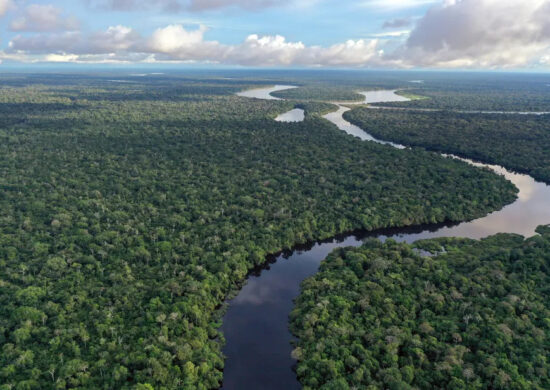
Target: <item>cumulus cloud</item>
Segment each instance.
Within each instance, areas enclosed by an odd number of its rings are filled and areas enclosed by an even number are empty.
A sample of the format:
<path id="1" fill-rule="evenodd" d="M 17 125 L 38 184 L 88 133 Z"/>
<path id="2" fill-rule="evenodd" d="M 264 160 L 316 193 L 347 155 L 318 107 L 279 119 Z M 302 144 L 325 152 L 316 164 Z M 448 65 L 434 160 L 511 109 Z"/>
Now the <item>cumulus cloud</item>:
<path id="1" fill-rule="evenodd" d="M 180 5 L 179 0 L 83 0 L 87 5 L 94 8 L 106 9 L 118 11 L 131 11 L 154 8 L 158 8 L 170 11 L 180 11 Z"/>
<path id="2" fill-rule="evenodd" d="M 65 33 L 45 34 L 38 34 L 30 36 L 18 35 L 13 38 L 9 43 L 8 51 L 14 53 L 44 54 L 62 52 L 77 52 L 82 37 L 80 32 L 63 32 Z"/>
<path id="3" fill-rule="evenodd" d="M 25 8 L 23 15 L 13 20 L 10 25 L 10 29 L 13 31 L 25 31 L 38 32 L 51 31 L 74 30 L 78 30 L 78 21 L 73 17 L 62 17 L 62 10 L 52 5 L 31 4 Z"/>
<path id="4" fill-rule="evenodd" d="M 208 41 L 204 39 L 204 34 L 208 29 L 202 25 L 197 29 L 193 30 L 187 30 L 181 25 L 169 25 L 169 26 L 155 30 L 150 38 L 147 39 L 140 47 L 142 52 L 150 53 L 148 60 L 153 61 L 157 59 L 165 61 L 192 61 L 223 62 L 229 47 L 221 44 L 216 41 Z"/>
<path id="5" fill-rule="evenodd" d="M 179 11 L 183 10 L 200 11 L 227 8 L 233 7 L 251 10 L 263 9 L 268 7 L 284 5 L 290 0 L 86 0 L 87 3 L 94 7 L 104 8 L 122 11 L 128 11 L 144 9 L 159 9 L 167 11 Z"/>
<path id="6" fill-rule="evenodd" d="M 385 10 L 394 10 L 412 8 L 424 5 L 440 2 L 440 0 L 364 0 L 360 2 L 363 7 L 380 9 Z"/>
<path id="7" fill-rule="evenodd" d="M 10 8 L 14 7 L 14 4 L 12 0 L 0 0 L 0 16 L 3 16 Z"/>
<path id="8" fill-rule="evenodd" d="M 182 25 L 170 25 L 166 27 L 158 29 L 154 32 L 149 40 L 148 45 L 151 50 L 161 53 L 179 53 L 187 51 L 203 44 L 204 42 L 204 34 L 207 30 L 206 26 L 201 25 L 198 29 L 189 31 L 185 29 Z"/>
<path id="9" fill-rule="evenodd" d="M 297 61 L 306 61 L 307 50 L 305 45 L 301 42 L 290 42 L 286 41 L 285 37 L 279 35 L 273 36 L 259 36 L 255 33 L 247 37 L 241 45 L 231 48 L 229 55 L 230 62 L 235 63 L 242 62 L 243 65 L 268 65 L 272 66 L 281 65 L 290 65 Z"/>
<path id="10" fill-rule="evenodd" d="M 261 9 L 274 6 L 276 5 L 280 5 L 287 2 L 284 0 L 190 0 L 188 3 L 188 8 L 191 10 L 203 10 L 220 8 L 233 7 L 237 7 L 247 9 Z"/>
<path id="11" fill-rule="evenodd" d="M 550 0 L 442 0 L 438 5 L 431 7 L 412 29 L 371 35 L 372 39 L 356 39 L 328 46 L 307 45 L 299 41 L 290 41 L 281 35 L 248 35 L 241 43 L 230 45 L 206 38 L 208 30 L 205 26 L 189 29 L 177 23 L 158 29 L 148 36 L 143 36 L 130 27 L 117 25 L 91 34 L 85 34 L 75 31 L 37 34 L 33 36 L 19 35 L 12 39 L 6 52 L 0 55 L 0 59 L 29 58 L 33 61 L 37 58 L 83 62 L 167 62 L 171 61 L 220 63 L 256 66 L 367 67 L 429 67 L 496 68 L 534 66 L 550 66 Z M 217 0 L 209 3 L 215 5 Z"/>
<path id="12" fill-rule="evenodd" d="M 81 50 L 91 52 L 96 54 L 101 53 L 114 53 L 124 51 L 131 51 L 135 46 L 139 45 L 142 39 L 141 35 L 131 28 L 120 25 L 110 27 L 105 31 L 97 32 L 91 35 L 88 41 L 88 50 Z"/>
<path id="13" fill-rule="evenodd" d="M 180 61 L 195 61 L 260 66 L 290 66 L 294 65 L 315 66 L 362 66 L 381 62 L 382 54 L 377 40 L 352 40 L 327 47 L 315 46 L 307 46 L 301 42 L 289 42 L 281 35 L 269 36 L 250 35 L 238 45 L 225 45 L 215 41 L 205 39 L 206 27 L 202 26 L 195 29 L 188 29 L 176 24 L 157 29 L 148 37 L 143 37 L 131 28 L 123 26 L 113 26 L 104 31 L 85 36 L 78 32 L 68 32 L 53 34 L 39 34 L 32 36 L 18 35 L 11 40 L 6 54 L 29 55 L 33 61 L 37 54 L 42 54 L 44 59 L 53 58 L 59 60 L 64 58 L 72 62 L 99 61 L 102 55 L 110 60 L 159 62 Z M 46 57 L 54 53 L 56 57 Z"/>
<path id="14" fill-rule="evenodd" d="M 110 27 L 107 30 L 93 33 L 87 37 L 80 32 L 74 31 L 50 34 L 39 34 L 31 36 L 23 35 L 16 35 L 9 43 L 8 53 L 17 53 L 21 54 L 25 53 L 34 55 L 39 54 L 49 54 L 64 55 L 67 53 L 83 56 L 88 55 L 112 55 L 118 53 L 139 51 L 138 46 L 142 44 L 142 38 L 134 29 L 119 25 Z M 66 57 L 72 60 L 76 60 L 80 58 L 70 57 Z"/>
<path id="15" fill-rule="evenodd" d="M 446 0 L 443 4 L 433 7 L 421 18 L 402 49 L 396 55 L 406 59 L 411 65 L 422 66 L 453 67 L 515 67 L 528 65 L 549 51 L 550 45 L 550 0 Z"/>
<path id="16" fill-rule="evenodd" d="M 254 66 L 290 66 L 294 65 L 315 66 L 362 66 L 371 62 L 379 61 L 382 54 L 378 48 L 378 40 L 350 40 L 344 43 L 328 47 L 314 46 L 307 46 L 301 42 L 288 42 L 285 37 L 279 35 L 271 36 L 260 36 L 256 34 L 249 35 L 243 42 L 237 45 L 223 45 L 216 41 L 208 41 L 204 39 L 205 27 L 190 31 L 185 30 L 181 25 L 172 25 L 154 32 L 146 46 L 149 53 L 153 55 L 155 59 L 167 61 L 177 60 L 192 61 L 203 61 Z"/>
<path id="17" fill-rule="evenodd" d="M 326 48 L 319 46 L 307 46 L 301 42 L 291 42 L 281 35 L 269 36 L 250 35 L 241 43 L 237 45 L 225 45 L 215 41 L 204 40 L 204 35 L 207 30 L 204 26 L 194 30 L 186 30 L 182 25 L 172 25 L 156 30 L 146 42 L 144 50 L 160 61 L 171 61 L 175 60 L 190 61 L 203 61 L 255 66 L 290 66 L 294 65 L 317 66 L 338 66 L 342 65 L 355 66 L 360 66 L 375 58 L 380 56 L 377 40 L 352 40 Z"/>
<path id="18" fill-rule="evenodd" d="M 383 52 L 379 47 L 379 41 L 375 39 L 371 40 L 359 39 L 361 40 L 349 40 L 343 43 L 333 45 L 327 48 L 317 46 L 309 49 L 312 59 L 303 65 L 326 66 L 352 66 L 356 67 L 363 66 L 376 66 L 381 64 Z"/>

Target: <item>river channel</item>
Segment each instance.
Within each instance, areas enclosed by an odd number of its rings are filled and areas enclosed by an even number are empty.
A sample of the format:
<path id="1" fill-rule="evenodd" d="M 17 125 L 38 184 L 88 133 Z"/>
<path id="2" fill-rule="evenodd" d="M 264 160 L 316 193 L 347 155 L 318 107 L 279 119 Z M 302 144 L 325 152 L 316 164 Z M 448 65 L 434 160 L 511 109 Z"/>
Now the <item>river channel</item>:
<path id="1" fill-rule="evenodd" d="M 292 335 L 288 329 L 288 316 L 293 307 L 293 300 L 300 293 L 300 282 L 317 272 L 320 262 L 335 248 L 349 246 L 360 246 L 366 237 L 374 237 L 384 240 L 391 238 L 401 242 L 413 242 L 419 239 L 454 236 L 478 239 L 500 232 L 515 233 L 527 236 L 534 236 L 536 226 L 550 223 L 550 186 L 536 181 L 530 176 L 511 172 L 500 166 L 477 163 L 463 158 L 468 163 L 481 167 L 487 167 L 514 183 L 519 190 L 518 199 L 513 203 L 482 218 L 458 224 L 413 227 L 349 234 L 307 246 L 296 247 L 294 251 L 271 257 L 266 265 L 250 274 L 247 283 L 235 298 L 231 299 L 221 327 L 226 339 L 224 353 L 226 357 L 223 390 L 259 390 L 282 389 L 289 390 L 301 388 L 293 369 L 295 362 L 290 356 Z M 403 146 L 375 139 L 358 127 L 346 121 L 341 115 L 350 108 L 336 102 L 339 110 L 324 116 L 340 129 L 363 140 L 383 143 L 402 148 Z M 361 92 L 365 97 L 364 103 L 399 101 L 406 99 L 392 91 Z M 273 99 L 272 92 L 290 88 L 290 86 L 276 86 L 240 92 L 240 96 L 252 98 Z"/>

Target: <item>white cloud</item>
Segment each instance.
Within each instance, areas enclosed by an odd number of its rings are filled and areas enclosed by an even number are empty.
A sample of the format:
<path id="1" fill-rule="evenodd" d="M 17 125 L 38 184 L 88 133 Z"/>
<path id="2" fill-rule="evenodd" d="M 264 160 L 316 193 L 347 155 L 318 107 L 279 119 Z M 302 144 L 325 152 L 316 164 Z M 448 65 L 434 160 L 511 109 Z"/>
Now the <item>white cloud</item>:
<path id="1" fill-rule="evenodd" d="M 232 7 L 237 7 L 247 9 L 261 9 L 274 6 L 283 4 L 287 2 L 283 0 L 190 0 L 188 6 L 189 10 L 196 10 L 194 11 L 203 10 L 214 9 Z"/>
<path id="2" fill-rule="evenodd" d="M 264 9 L 270 7 L 285 5 L 292 2 L 289 0 L 84 0 L 93 7 L 106 8 L 121 11 L 132 11 L 146 9 L 160 9 L 166 11 L 180 11 L 184 10 L 195 11 L 201 11 L 228 8 L 234 7 L 235 8 L 254 10 Z M 300 0 L 296 3 L 311 2 L 315 0 Z"/>
<path id="3" fill-rule="evenodd" d="M 168 61 L 180 60 L 181 61 L 200 61 L 217 62 L 223 60 L 228 49 L 229 48 L 214 41 L 208 41 L 204 40 L 204 34 L 208 29 L 202 25 L 197 29 L 193 30 L 187 30 L 181 25 L 170 25 L 166 27 L 158 29 L 137 49 L 155 55 L 149 59 L 158 58 Z"/>
<path id="4" fill-rule="evenodd" d="M 369 8 L 375 8 L 379 10 L 386 10 L 384 11 L 402 9 L 413 8 L 425 5 L 433 4 L 442 2 L 439 0 L 363 0 L 360 4 L 361 6 Z"/>
<path id="5" fill-rule="evenodd" d="M 150 37 L 142 37 L 129 27 L 121 26 L 110 27 L 105 31 L 95 33 L 87 37 L 78 32 L 68 32 L 56 34 L 40 34 L 32 36 L 16 36 L 11 40 L 7 54 L 28 55 L 33 62 L 36 56 L 42 54 L 45 61 L 52 59 L 84 62 L 89 61 L 97 62 L 102 55 L 109 60 L 158 62 L 177 61 L 197 61 L 259 66 L 290 66 L 294 65 L 315 66 L 362 66 L 381 62 L 381 52 L 377 40 L 352 40 L 328 47 L 314 46 L 307 46 L 301 42 L 289 42 L 281 35 L 269 36 L 249 35 L 242 43 L 235 45 L 225 45 L 215 41 L 205 39 L 206 27 L 202 26 L 193 30 L 187 30 L 181 25 L 171 25 L 154 31 Z"/>
<path id="6" fill-rule="evenodd" d="M 354 67 L 367 66 L 376 66 L 380 64 L 381 58 L 383 53 L 379 47 L 379 40 L 367 40 L 361 39 L 359 40 L 349 40 L 343 43 L 333 45 L 327 48 L 319 47 L 319 46 L 308 49 L 310 53 L 307 57 L 311 57 L 310 61 L 304 63 L 304 65 L 327 66 L 350 66 Z"/>
<path id="7" fill-rule="evenodd" d="M 74 54 L 49 54 L 44 57 L 45 62 L 73 62 L 77 60 L 78 56 Z"/>
<path id="8" fill-rule="evenodd" d="M 405 59 L 409 64 L 417 66 L 457 67 L 478 67 L 482 68 L 501 67 L 519 67 L 528 65 L 550 51 L 550 0 L 447 0 L 442 4 L 431 8 L 424 17 L 420 19 L 416 27 L 411 33 L 404 48 L 395 54 Z"/>
<path id="9" fill-rule="evenodd" d="M 374 34 L 372 39 L 350 40 L 327 47 L 307 45 L 300 41 L 289 41 L 282 35 L 249 35 L 239 44 L 229 45 L 207 39 L 207 29 L 204 25 L 194 29 L 187 29 L 180 24 L 173 24 L 156 30 L 149 36 L 142 36 L 130 27 L 122 26 L 113 26 L 104 31 L 86 35 L 77 31 L 17 36 L 12 39 L 6 52 L 0 55 L 0 59 L 28 58 L 34 62 L 37 58 L 83 62 L 166 62 L 170 61 L 219 63 L 258 66 L 396 67 L 500 68 L 533 66 L 550 67 L 550 0 L 447 0 L 430 8 L 411 31 L 404 30 Z M 384 39 L 397 37 L 407 39 L 399 46 L 398 40 Z M 58 57 L 46 57 L 53 53 Z"/>
<path id="10" fill-rule="evenodd" d="M 80 32 L 74 31 L 50 34 L 39 34 L 31 36 L 21 35 L 16 36 L 9 42 L 9 51 L 15 53 L 40 54 L 62 54 L 69 53 L 81 55 L 95 55 L 128 52 L 134 51 L 136 46 L 140 45 L 143 42 L 141 36 L 131 28 L 119 25 L 110 27 L 105 31 L 95 32 L 89 36 L 85 36 Z"/>
<path id="11" fill-rule="evenodd" d="M 379 59 L 380 54 L 377 40 L 352 40 L 325 48 L 320 46 L 307 46 L 301 42 L 288 42 L 285 37 L 279 35 L 271 36 L 260 36 L 256 34 L 249 35 L 240 45 L 223 45 L 218 42 L 204 40 L 205 27 L 189 32 L 179 25 L 173 25 L 156 31 L 148 41 L 147 47 L 157 60 L 166 61 L 174 60 L 220 62 L 224 63 L 254 66 L 291 66 L 295 65 L 312 66 L 361 66 L 368 65 L 370 61 Z"/>
<path id="12" fill-rule="evenodd" d="M 374 34 L 372 36 L 379 38 L 396 38 L 403 37 L 409 35 L 411 31 L 409 30 L 402 30 L 400 31 L 396 31 L 386 32 Z"/>
<path id="13" fill-rule="evenodd" d="M 92 7 L 115 10 L 118 11 L 133 11 L 145 9 L 159 8 L 168 11 L 178 11 L 182 8 L 179 0 L 83 0 Z"/>
<path id="14" fill-rule="evenodd" d="M 134 46 L 139 44 L 142 38 L 136 31 L 129 27 L 118 25 L 109 27 L 106 31 L 98 32 L 93 34 L 88 41 L 89 51 L 96 53 L 111 53 L 131 50 Z"/>
<path id="15" fill-rule="evenodd" d="M 42 32 L 47 31 L 78 30 L 78 21 L 73 17 L 62 17 L 62 10 L 52 5 L 46 5 L 32 4 L 25 8 L 23 15 L 13 20 L 10 25 L 10 29 L 13 31 L 21 31 Z"/>
<path id="16" fill-rule="evenodd" d="M 9 43 L 8 48 L 9 52 L 15 53 L 40 54 L 45 54 L 61 52 L 77 52 L 82 38 L 80 32 L 63 32 L 65 33 L 43 34 L 38 34 L 29 36 L 21 35 L 15 36 Z"/>
<path id="17" fill-rule="evenodd" d="M 1 16 L 5 15 L 6 12 L 15 6 L 12 0 L 0 0 L 0 16 Z"/>
<path id="18" fill-rule="evenodd" d="M 170 25 L 166 27 L 157 29 L 152 35 L 149 41 L 149 46 L 152 51 L 163 53 L 174 53 L 187 50 L 203 43 L 203 36 L 207 29 L 206 27 L 202 25 L 196 30 L 188 31 L 181 25 Z"/>
<path id="19" fill-rule="evenodd" d="M 273 36 L 259 36 L 255 33 L 247 37 L 243 43 L 230 49 L 229 58 L 231 63 L 240 63 L 244 65 L 268 65 L 272 66 L 281 65 L 291 65 L 298 60 L 305 61 L 306 47 L 302 42 L 287 42 L 285 37 L 279 35 Z"/>

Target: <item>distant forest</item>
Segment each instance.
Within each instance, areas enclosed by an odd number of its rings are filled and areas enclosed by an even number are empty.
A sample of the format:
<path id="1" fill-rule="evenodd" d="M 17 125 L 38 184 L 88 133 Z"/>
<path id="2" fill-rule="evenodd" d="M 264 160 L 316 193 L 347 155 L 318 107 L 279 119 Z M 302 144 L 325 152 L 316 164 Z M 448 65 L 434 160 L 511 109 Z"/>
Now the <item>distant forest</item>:
<path id="1" fill-rule="evenodd" d="M 346 119 L 364 129 L 375 137 L 411 146 L 420 146 L 431 150 L 454 154 L 490 163 L 498 164 L 515 171 L 526 173 L 541 181 L 550 183 L 550 115 L 494 114 L 464 113 L 449 111 L 438 111 L 432 112 L 408 110 L 379 110 L 363 108 L 357 108 L 343 114 Z"/>
<path id="2" fill-rule="evenodd" d="M 320 86 L 326 86 L 326 96 L 354 94 L 358 89 L 405 87 L 420 76 L 415 73 L 369 73 L 270 72 L 207 71 L 136 77 L 118 73 L 94 75 L 63 74 L 10 74 L 0 78 L 0 389 L 218 389 L 223 377 L 223 334 L 219 331 L 226 298 L 240 289 L 249 271 L 266 260 L 266 255 L 300 244 L 355 230 L 469 220 L 499 209 L 516 199 L 517 188 L 494 173 L 420 149 L 401 150 L 353 138 L 319 116 L 335 108 L 329 104 L 304 100 L 264 101 L 233 96 L 237 90 L 275 84 L 300 84 L 324 101 Z M 540 291 L 509 303 L 515 311 L 521 303 L 538 305 L 517 314 L 530 333 L 529 337 L 517 331 L 519 323 L 506 323 L 496 339 L 517 335 L 521 345 L 491 350 L 483 362 L 496 370 L 482 374 L 474 367 L 472 381 L 500 375 L 504 363 L 498 352 L 530 353 L 533 358 L 505 383 L 514 383 L 519 378 L 546 386 L 542 371 L 547 363 L 538 357 L 547 344 L 536 329 L 547 330 L 530 313 L 545 314 Z M 388 363 L 388 374 L 404 383 L 431 383 L 429 376 L 410 379 L 414 359 Z M 532 264 L 517 263 L 520 271 L 502 260 L 502 283 L 512 280 L 511 272 L 522 273 L 518 294 L 536 277 Z M 306 109 L 306 121 L 292 124 L 273 121 L 276 116 L 295 107 Z M 309 333 L 300 334 L 299 319 L 307 308 L 300 302 L 292 324 L 305 352 L 314 346 Z M 309 387 L 313 382 L 304 368 L 318 357 L 297 353 L 299 378 Z M 327 368 L 342 386 L 350 381 L 347 354 L 342 364 Z M 430 340 L 423 353 L 448 353 L 447 340 Z M 450 381 L 466 378 L 425 365 L 422 370 Z M 445 74 L 422 74 L 436 89 L 445 85 Z M 366 247 L 365 251 L 376 250 L 384 267 L 402 267 L 382 258 L 392 249 Z M 369 365 L 357 381 L 369 378 L 384 383 Z M 429 292 L 447 297 L 451 292 L 436 284 Z M 501 245 L 528 245 L 518 238 L 503 239 Z M 471 310 L 487 303 L 487 310 L 502 310 L 488 301 L 475 302 Z M 394 275 L 405 283 L 410 276 L 400 269 Z M 471 329 L 460 334 L 468 342 L 476 335 Z M 346 349 L 352 334 L 338 345 Z M 301 302 L 312 301 L 306 289 Z M 427 326 L 421 342 L 432 333 Z M 436 335 L 447 330 L 432 326 Z M 398 313 L 391 319 L 400 327 Z M 519 251 L 513 259 L 525 259 Z M 330 377 L 316 378 L 318 384 Z M 494 87 L 501 82 L 495 75 Z"/>

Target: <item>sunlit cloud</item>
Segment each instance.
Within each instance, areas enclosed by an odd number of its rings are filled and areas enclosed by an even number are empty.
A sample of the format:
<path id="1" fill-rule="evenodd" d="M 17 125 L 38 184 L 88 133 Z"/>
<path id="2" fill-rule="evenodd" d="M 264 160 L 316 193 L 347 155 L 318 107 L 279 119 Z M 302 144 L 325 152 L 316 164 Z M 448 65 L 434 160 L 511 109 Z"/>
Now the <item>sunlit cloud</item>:
<path id="1" fill-rule="evenodd" d="M 31 4 L 25 8 L 22 14 L 14 19 L 10 25 L 10 30 L 15 31 L 44 32 L 45 31 L 78 30 L 79 26 L 79 21 L 74 17 L 70 16 L 64 17 L 62 9 L 61 9 L 52 5 Z"/>
<path id="2" fill-rule="evenodd" d="M 360 2 L 360 6 L 364 7 L 388 10 L 392 10 L 412 8 L 433 4 L 442 3 L 442 0 L 364 0 Z"/>
<path id="3" fill-rule="evenodd" d="M 372 35 L 373 37 L 382 38 L 390 38 L 403 37 L 409 35 L 411 31 L 409 30 L 402 30 L 400 31 L 391 31 L 373 34 Z"/>
<path id="4" fill-rule="evenodd" d="M 11 0 L 0 0 L 0 17 L 5 15 L 8 10 L 15 8 L 15 5 L 13 1 Z"/>
<path id="5" fill-rule="evenodd" d="M 414 1 L 392 0 L 383 2 L 386 6 L 401 7 L 434 3 L 412 26 L 412 19 L 389 19 L 379 31 L 371 34 L 365 39 L 351 39 L 325 45 L 307 44 L 298 39 L 289 39 L 283 34 L 244 34 L 240 41 L 230 44 L 209 38 L 217 29 L 200 24 L 192 29 L 181 23 L 168 23 L 147 33 L 128 25 L 115 24 L 105 29 L 93 32 L 79 31 L 61 11 L 51 6 L 27 7 L 11 22 L 12 29 L 24 31 L 10 38 L 9 44 L 0 55 L 0 61 L 62 61 L 79 63 L 94 62 L 150 63 L 181 62 L 212 63 L 254 66 L 354 67 L 393 68 L 489 68 L 550 67 L 550 0 L 478 0 Z M 230 5 L 242 7 L 263 4 L 268 6 L 271 1 L 231 1 Z M 218 7 L 228 3 L 214 0 L 203 3 L 203 7 Z M 119 7 L 139 0 L 116 0 Z M 375 0 L 361 3 L 373 6 L 382 2 Z M 169 0 L 158 0 L 162 7 L 171 4 Z M 32 34 L 24 32 L 32 29 L 40 33 Z M 45 12 L 29 12 L 29 8 L 39 10 Z M 302 0 L 302 4 L 313 4 L 308 0 Z M 18 23 L 18 17 L 26 18 Z M 392 27 L 403 25 L 407 28 Z"/>
<path id="6" fill-rule="evenodd" d="M 477 67 L 481 68 L 504 67 L 519 67 L 528 65 L 550 52 L 550 0 L 447 0 L 444 4 L 432 7 L 417 23 L 410 35 L 404 48 L 395 55 L 405 59 L 412 65 L 421 66 L 454 67 Z"/>
<path id="7" fill-rule="evenodd" d="M 291 1 L 281 0 L 85 0 L 86 3 L 93 7 L 98 8 L 110 9 L 120 11 L 136 11 L 146 9 L 160 9 L 166 11 L 203 11 L 228 8 L 236 8 L 252 10 L 261 9 L 283 5 Z M 312 0 L 301 0 L 304 1 L 314 1 Z"/>

